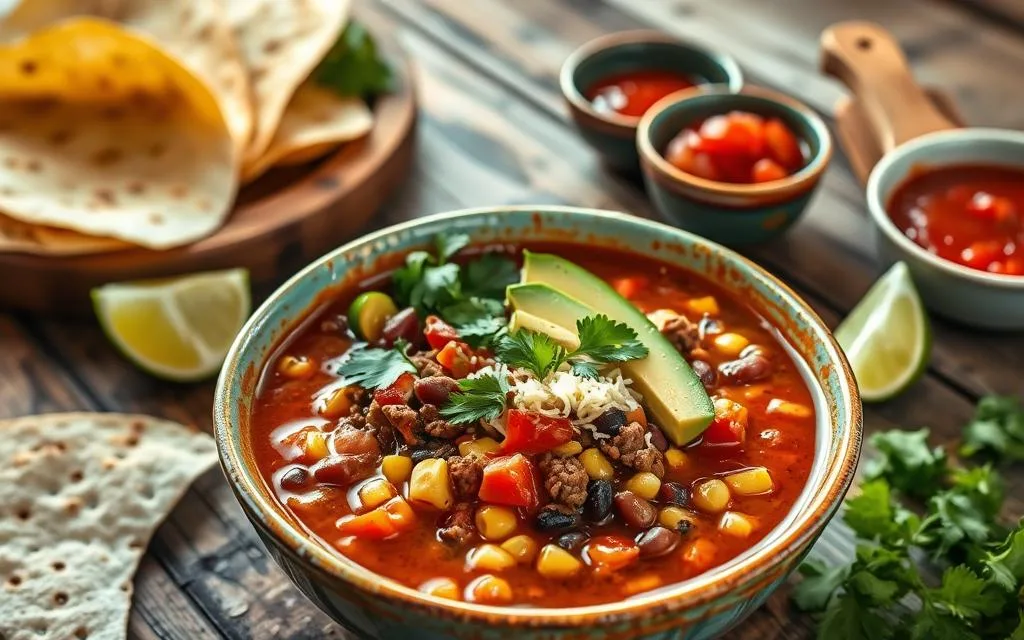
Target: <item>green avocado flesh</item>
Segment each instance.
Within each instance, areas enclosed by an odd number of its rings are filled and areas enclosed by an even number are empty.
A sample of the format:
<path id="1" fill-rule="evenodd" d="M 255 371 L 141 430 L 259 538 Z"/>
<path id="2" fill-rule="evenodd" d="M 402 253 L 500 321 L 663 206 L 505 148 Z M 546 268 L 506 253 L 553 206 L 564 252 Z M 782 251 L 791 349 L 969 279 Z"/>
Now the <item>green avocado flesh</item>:
<path id="1" fill-rule="evenodd" d="M 513 312 L 521 312 L 575 333 L 577 319 L 599 313 L 631 327 L 650 352 L 646 358 L 622 363 L 621 368 L 642 395 L 655 421 L 675 445 L 684 445 L 702 434 L 714 416 L 713 404 L 699 379 L 682 356 L 646 316 L 605 282 L 581 267 L 554 255 L 524 251 L 525 259 L 521 280 L 523 284 L 511 285 L 506 292 Z"/>

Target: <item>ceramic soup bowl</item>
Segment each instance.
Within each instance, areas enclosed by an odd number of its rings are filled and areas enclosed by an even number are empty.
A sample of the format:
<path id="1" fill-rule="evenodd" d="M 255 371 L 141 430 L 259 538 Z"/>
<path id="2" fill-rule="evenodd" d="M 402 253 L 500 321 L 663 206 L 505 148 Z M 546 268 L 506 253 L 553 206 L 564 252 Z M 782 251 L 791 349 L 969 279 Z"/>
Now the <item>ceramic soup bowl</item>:
<path id="1" fill-rule="evenodd" d="M 842 352 L 819 317 L 786 286 L 759 267 L 727 249 L 671 227 L 614 212 L 543 206 L 481 209 L 434 216 L 379 231 L 352 242 L 319 259 L 288 281 L 255 312 L 232 347 L 219 379 L 214 414 L 220 459 L 234 493 L 273 557 L 304 594 L 341 625 L 363 637 L 387 640 L 465 638 L 492 640 L 513 637 L 523 639 L 713 638 L 735 625 L 768 599 L 798 564 L 838 508 L 853 477 L 861 443 L 861 407 L 854 380 Z M 438 598 L 381 577 L 318 543 L 282 508 L 254 465 L 248 439 L 250 415 L 262 370 L 283 339 L 323 301 L 323 294 L 334 287 L 351 285 L 410 251 L 427 245 L 437 233 L 466 232 L 476 242 L 576 242 L 641 253 L 694 271 L 743 299 L 775 326 L 814 393 L 817 419 L 814 461 L 809 480 L 789 515 L 763 539 L 736 558 L 697 577 L 615 603 L 564 609 L 484 606 Z"/>

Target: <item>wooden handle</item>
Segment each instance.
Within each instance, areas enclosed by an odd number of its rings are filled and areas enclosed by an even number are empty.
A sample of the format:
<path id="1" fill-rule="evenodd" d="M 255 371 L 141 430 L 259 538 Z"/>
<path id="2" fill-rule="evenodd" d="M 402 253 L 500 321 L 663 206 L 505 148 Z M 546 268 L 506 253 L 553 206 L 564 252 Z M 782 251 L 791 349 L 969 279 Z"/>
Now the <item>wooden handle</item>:
<path id="1" fill-rule="evenodd" d="M 821 39 L 823 72 L 837 78 L 849 87 L 860 107 L 881 150 L 887 152 L 904 142 L 927 133 L 957 127 L 954 123 L 939 112 L 925 92 L 913 78 L 906 59 L 899 45 L 890 33 L 878 25 L 868 22 L 851 21 L 836 24 L 825 30 Z"/>

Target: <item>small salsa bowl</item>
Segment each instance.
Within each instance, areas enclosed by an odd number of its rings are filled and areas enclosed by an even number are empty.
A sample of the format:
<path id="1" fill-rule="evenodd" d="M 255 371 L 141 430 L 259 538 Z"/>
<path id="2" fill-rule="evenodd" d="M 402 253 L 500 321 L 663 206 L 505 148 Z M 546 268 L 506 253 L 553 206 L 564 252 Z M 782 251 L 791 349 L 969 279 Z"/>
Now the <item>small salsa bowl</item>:
<path id="1" fill-rule="evenodd" d="M 889 201 L 896 189 L 917 170 L 952 165 L 990 165 L 1024 169 L 1024 132 L 973 127 L 928 133 L 903 144 L 886 154 L 871 172 L 867 187 L 867 202 L 876 232 L 878 250 L 886 266 L 902 259 L 906 262 L 922 298 L 928 308 L 954 321 L 977 327 L 1002 330 L 1024 330 L 1024 276 L 1004 275 L 976 270 L 936 256 L 909 239 L 893 222 L 887 210 Z"/>
<path id="2" fill-rule="evenodd" d="M 861 445 L 861 406 L 854 379 L 843 353 L 824 324 L 789 288 L 761 268 L 729 250 L 674 228 L 614 212 L 548 206 L 488 208 L 438 215 L 378 231 L 350 243 L 312 263 L 269 297 L 244 326 L 228 355 L 217 386 L 214 416 L 220 459 L 234 493 L 271 554 L 302 592 L 341 625 L 363 637 L 391 640 L 461 638 L 583 639 L 680 638 L 703 640 L 719 636 L 759 607 L 785 580 L 836 513 L 853 477 Z M 322 546 L 281 505 L 255 465 L 249 434 L 253 407 L 264 367 L 275 357 L 283 341 L 318 309 L 334 288 L 348 288 L 394 265 L 408 252 L 428 245 L 437 233 L 468 233 L 474 243 L 572 242 L 635 252 L 687 269 L 721 286 L 728 294 L 744 300 L 775 327 L 814 395 L 816 440 L 809 480 L 786 518 L 758 542 L 732 560 L 691 579 L 606 605 L 557 609 L 487 606 L 439 598 L 389 580 Z"/>
<path id="3" fill-rule="evenodd" d="M 731 92 L 739 91 L 743 85 L 742 71 L 733 58 L 697 45 L 687 43 L 652 29 L 614 33 L 597 38 L 583 45 L 569 56 L 560 70 L 560 87 L 579 133 L 600 155 L 607 165 L 618 170 L 629 171 L 638 169 L 638 159 L 635 140 L 640 117 L 597 111 L 585 94 L 596 83 L 614 74 L 650 70 L 662 70 L 676 72 L 695 80 L 698 84 L 722 84 Z"/>
<path id="4" fill-rule="evenodd" d="M 736 246 L 767 241 L 788 229 L 803 213 L 831 159 L 832 143 L 827 126 L 810 108 L 795 100 L 767 89 L 748 86 L 738 94 L 721 87 L 698 87 L 673 94 L 656 103 L 642 118 L 637 133 L 636 142 L 648 194 L 658 211 L 670 222 L 682 228 L 720 243 Z M 780 119 L 805 145 L 806 164 L 802 169 L 783 179 L 757 184 L 736 184 L 705 179 L 685 172 L 670 163 L 663 154 L 669 143 L 682 129 L 716 115 L 725 114 L 735 110 Z"/>

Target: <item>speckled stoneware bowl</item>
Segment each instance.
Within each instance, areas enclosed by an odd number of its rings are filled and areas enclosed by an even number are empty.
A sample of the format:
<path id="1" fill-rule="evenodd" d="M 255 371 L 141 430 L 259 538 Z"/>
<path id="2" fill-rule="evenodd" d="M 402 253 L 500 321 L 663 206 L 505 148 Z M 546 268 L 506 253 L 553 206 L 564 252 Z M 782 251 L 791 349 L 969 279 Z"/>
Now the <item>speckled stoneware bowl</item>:
<path id="1" fill-rule="evenodd" d="M 935 256 L 905 236 L 887 215 L 887 205 L 895 189 L 916 170 L 945 165 L 964 164 L 1003 165 L 1024 169 L 1024 132 L 996 129 L 968 128 L 931 133 L 905 143 L 885 155 L 870 175 L 867 188 L 867 201 L 876 232 L 879 254 L 887 265 L 899 260 L 906 261 L 921 296 L 928 308 L 950 319 L 977 327 L 1007 330 L 1024 330 L 1024 277 L 989 273 L 969 268 Z"/>
<path id="2" fill-rule="evenodd" d="M 574 122 L 580 134 L 599 154 L 608 166 L 619 170 L 634 171 L 639 168 L 635 139 L 640 117 L 597 112 L 585 94 L 596 83 L 612 75 L 640 70 L 664 70 L 680 73 L 701 84 L 722 84 L 730 91 L 739 91 L 743 85 L 742 73 L 738 65 L 730 56 L 693 44 L 684 42 L 659 31 L 640 30 L 615 33 L 600 37 L 583 45 L 566 59 L 560 71 L 560 87 Z"/>
<path id="3" fill-rule="evenodd" d="M 213 413 L 220 458 L 231 487 L 271 553 L 295 584 L 334 620 L 363 637 L 388 640 L 498 639 L 557 640 L 654 638 L 695 640 L 715 637 L 738 623 L 766 600 L 796 566 L 838 508 L 853 476 L 861 444 L 861 407 L 854 380 L 843 354 L 820 318 L 788 288 L 758 266 L 728 250 L 676 229 L 619 213 L 545 206 L 481 209 L 434 216 L 370 234 L 322 257 L 288 281 L 255 312 L 233 345 L 219 379 Z M 262 369 L 280 342 L 333 287 L 346 287 L 388 265 L 394 265 L 405 253 L 428 245 L 436 233 L 468 232 L 475 243 L 553 241 L 605 246 L 641 253 L 700 273 L 748 303 L 771 322 L 788 342 L 814 394 L 818 419 L 815 457 L 808 485 L 785 520 L 751 549 L 729 562 L 695 578 L 609 605 L 560 609 L 494 607 L 458 602 L 427 595 L 375 574 L 318 544 L 283 510 L 253 464 L 248 438 L 250 413 Z"/>
<path id="4" fill-rule="evenodd" d="M 659 212 L 668 220 L 679 227 L 724 244 L 736 246 L 766 241 L 782 233 L 797 221 L 814 193 L 831 159 L 832 141 L 826 125 L 810 108 L 786 96 L 766 89 L 748 86 L 737 94 L 719 87 L 696 88 L 675 93 L 658 102 L 644 115 L 638 128 L 636 141 L 648 194 Z M 734 109 L 781 119 L 803 142 L 809 160 L 803 169 L 785 179 L 758 184 L 735 184 L 704 179 L 678 169 L 662 155 L 672 138 L 685 128 L 715 115 L 726 114 Z"/>

